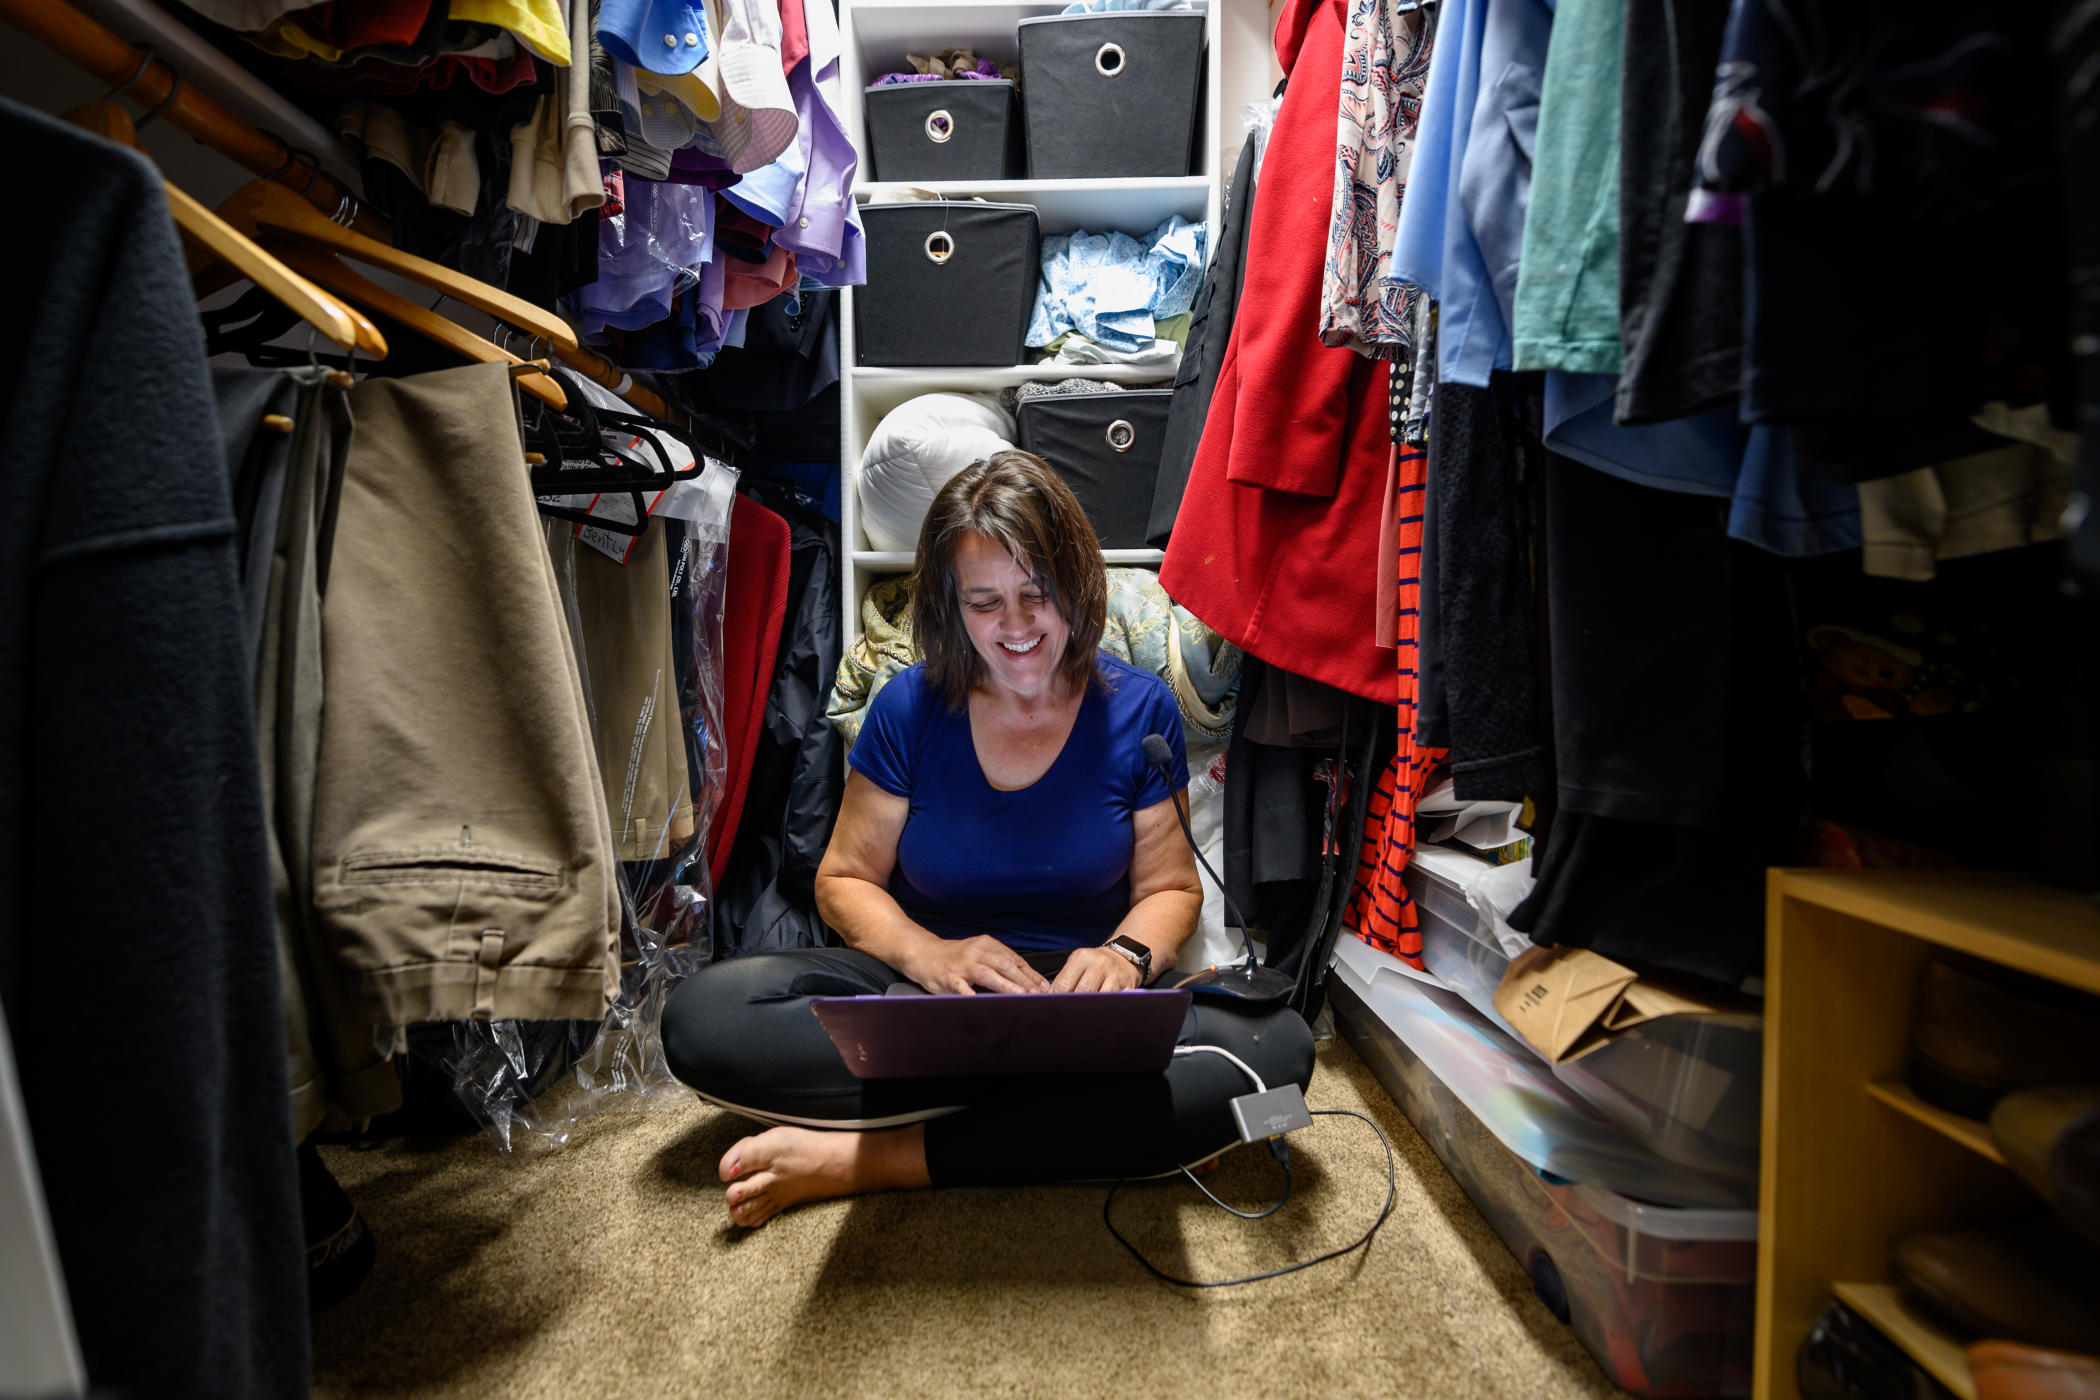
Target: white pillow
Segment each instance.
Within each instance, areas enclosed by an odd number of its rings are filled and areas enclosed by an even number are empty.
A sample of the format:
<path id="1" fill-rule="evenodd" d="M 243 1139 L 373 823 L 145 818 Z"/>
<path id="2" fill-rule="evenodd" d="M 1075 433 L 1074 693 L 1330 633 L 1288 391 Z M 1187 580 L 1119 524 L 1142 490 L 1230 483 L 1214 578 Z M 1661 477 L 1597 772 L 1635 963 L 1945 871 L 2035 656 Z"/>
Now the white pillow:
<path id="1" fill-rule="evenodd" d="M 863 454 L 858 485 L 862 527 L 873 550 L 915 550 L 922 523 L 935 495 L 951 478 L 973 463 L 1012 447 L 1016 424 L 990 394 L 933 393 L 909 400 L 888 414 L 877 426 Z"/>

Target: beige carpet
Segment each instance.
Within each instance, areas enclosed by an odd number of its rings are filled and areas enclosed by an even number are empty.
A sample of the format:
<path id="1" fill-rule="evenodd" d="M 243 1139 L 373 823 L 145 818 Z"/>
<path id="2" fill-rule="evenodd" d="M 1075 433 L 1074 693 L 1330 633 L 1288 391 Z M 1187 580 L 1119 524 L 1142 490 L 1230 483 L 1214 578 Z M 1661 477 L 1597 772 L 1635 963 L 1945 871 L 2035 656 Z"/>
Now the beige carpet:
<path id="1" fill-rule="evenodd" d="M 945 1190 L 824 1203 L 789 1212 L 753 1233 L 728 1226 L 713 1165 L 748 1125 L 698 1102 L 593 1119 L 566 1148 L 531 1159 L 504 1160 L 480 1137 L 434 1145 L 328 1150 L 328 1159 L 378 1235 L 379 1263 L 359 1293 L 316 1320 L 317 1396 L 572 1397 L 1087 1396 L 1270 1400 L 1297 1396 L 1557 1400 L 1618 1394 L 1573 1337 L 1536 1302 L 1526 1277 L 1352 1051 L 1336 1040 L 1322 1046 L 1312 1106 L 1366 1110 L 1392 1139 L 1398 1175 L 1395 1211 L 1369 1249 L 1282 1279 L 1223 1290 L 1177 1290 L 1152 1279 L 1103 1229 L 1101 1187 Z M 1183 1182 L 1126 1188 L 1114 1205 L 1118 1225 L 1162 1267 L 1186 1277 L 1237 1277 L 1348 1243 L 1374 1218 L 1385 1191 L 1384 1153 L 1358 1120 L 1321 1118 L 1293 1138 L 1297 1185 L 1287 1209 L 1263 1223 L 1232 1219 Z M 1236 1206 L 1265 1205 L 1278 1172 L 1265 1151 L 1233 1152 L 1209 1183 Z"/>

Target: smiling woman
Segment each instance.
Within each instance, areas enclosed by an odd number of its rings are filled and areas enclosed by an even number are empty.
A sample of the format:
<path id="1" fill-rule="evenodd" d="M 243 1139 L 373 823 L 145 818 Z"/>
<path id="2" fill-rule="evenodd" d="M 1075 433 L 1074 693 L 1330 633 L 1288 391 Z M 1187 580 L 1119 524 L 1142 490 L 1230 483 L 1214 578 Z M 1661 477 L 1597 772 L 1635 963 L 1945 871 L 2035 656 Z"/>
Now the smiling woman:
<path id="1" fill-rule="evenodd" d="M 1094 661 L 1105 621 L 1107 587 L 1096 536 L 1074 494 L 1045 462 L 1025 451 L 1001 451 L 961 473 L 937 496 L 922 526 L 913 585 L 912 622 L 929 679 L 953 707 L 991 682 L 1029 696 L 1040 694 L 1053 675 L 1073 696 L 1100 673 Z M 1031 658 L 1029 665 L 1009 671 L 1001 665 L 1008 656 Z M 1039 659 L 1034 655 L 1038 638 L 1048 643 Z"/>
<path id="2" fill-rule="evenodd" d="M 937 994 L 1103 992 L 1178 981 L 1170 969 L 1201 908 L 1201 887 L 1177 822 L 1188 779 L 1179 708 L 1163 681 L 1098 650 L 1106 618 L 1106 579 L 1096 538 L 1074 494 L 1041 458 L 1004 450 L 959 472 L 937 495 L 922 528 L 913 578 L 913 635 L 921 658 L 876 695 L 854 748 L 837 826 L 816 880 L 818 909 L 847 946 L 753 955 L 710 966 L 677 989 L 663 1015 L 667 1061 L 681 1078 L 711 1100 L 777 1127 L 735 1144 L 719 1164 L 733 1221 L 749 1227 L 802 1200 L 874 1190 L 943 1184 L 1133 1178 L 1200 1161 L 1239 1141 L 1229 1102 L 1250 1087 L 1232 1063 L 1215 1055 L 1178 1055 L 1164 1072 L 1067 1079 L 856 1080 L 808 1007 L 813 996 L 881 993 L 906 982 Z M 1199 1002 L 1185 1016 L 1179 1043 L 1228 1049 L 1272 1086 L 1310 1081 L 1312 1036 L 1294 1012 Z M 1148 735 L 1166 739 L 1172 761 L 1155 767 L 1144 753 Z"/>

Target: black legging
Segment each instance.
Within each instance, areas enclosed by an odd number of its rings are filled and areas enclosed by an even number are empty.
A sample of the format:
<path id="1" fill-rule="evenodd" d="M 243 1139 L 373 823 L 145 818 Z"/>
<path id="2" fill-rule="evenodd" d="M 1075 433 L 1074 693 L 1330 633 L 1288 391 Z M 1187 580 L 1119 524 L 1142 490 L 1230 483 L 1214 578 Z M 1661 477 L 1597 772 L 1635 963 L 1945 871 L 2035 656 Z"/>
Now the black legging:
<path id="1" fill-rule="evenodd" d="M 1159 1174 L 1212 1155 L 1240 1140 L 1228 1103 L 1254 1089 L 1240 1069 L 1218 1055 L 1176 1056 L 1161 1074 L 1047 1078 L 860 1080 L 852 1075 L 809 1007 L 815 996 L 878 994 L 906 978 L 874 957 L 847 948 L 820 948 L 746 955 L 710 965 L 675 989 L 663 1013 L 662 1036 L 670 1069 L 704 1096 L 757 1119 L 819 1126 L 876 1127 L 925 1119 L 929 1178 L 936 1184 L 1007 1184 L 1131 1178 Z M 1262 1011 L 1198 1000 L 1184 1020 L 1177 1044 L 1218 1046 L 1246 1061 L 1270 1087 L 1309 1084 L 1314 1062 L 1313 1038 L 1301 1017 L 1285 1008 Z M 1061 955 L 1037 969 L 1053 973 Z M 1156 985 L 1173 985 L 1171 972 Z"/>

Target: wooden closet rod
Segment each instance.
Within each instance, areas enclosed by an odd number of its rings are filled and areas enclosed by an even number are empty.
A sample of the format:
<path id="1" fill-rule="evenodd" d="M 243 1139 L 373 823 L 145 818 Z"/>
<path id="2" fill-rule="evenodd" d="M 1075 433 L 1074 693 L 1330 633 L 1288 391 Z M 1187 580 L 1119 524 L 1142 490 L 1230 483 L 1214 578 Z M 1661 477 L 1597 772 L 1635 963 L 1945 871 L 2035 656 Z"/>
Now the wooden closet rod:
<path id="1" fill-rule="evenodd" d="M 204 93 L 178 81 L 173 67 L 131 44 L 63 0 L 0 0 L 0 18 L 114 88 L 123 83 L 130 98 L 151 108 L 165 101 L 159 113 L 170 123 L 254 173 L 295 189 L 319 210 L 333 217 L 341 210 L 352 211 L 347 226 L 376 239 L 392 244 L 390 222 L 284 142 L 255 128 Z M 616 392 L 645 414 L 668 421 L 681 420 L 660 396 L 636 382 L 608 361 L 580 347 L 574 351 L 554 351 L 556 358 L 591 380 Z"/>

